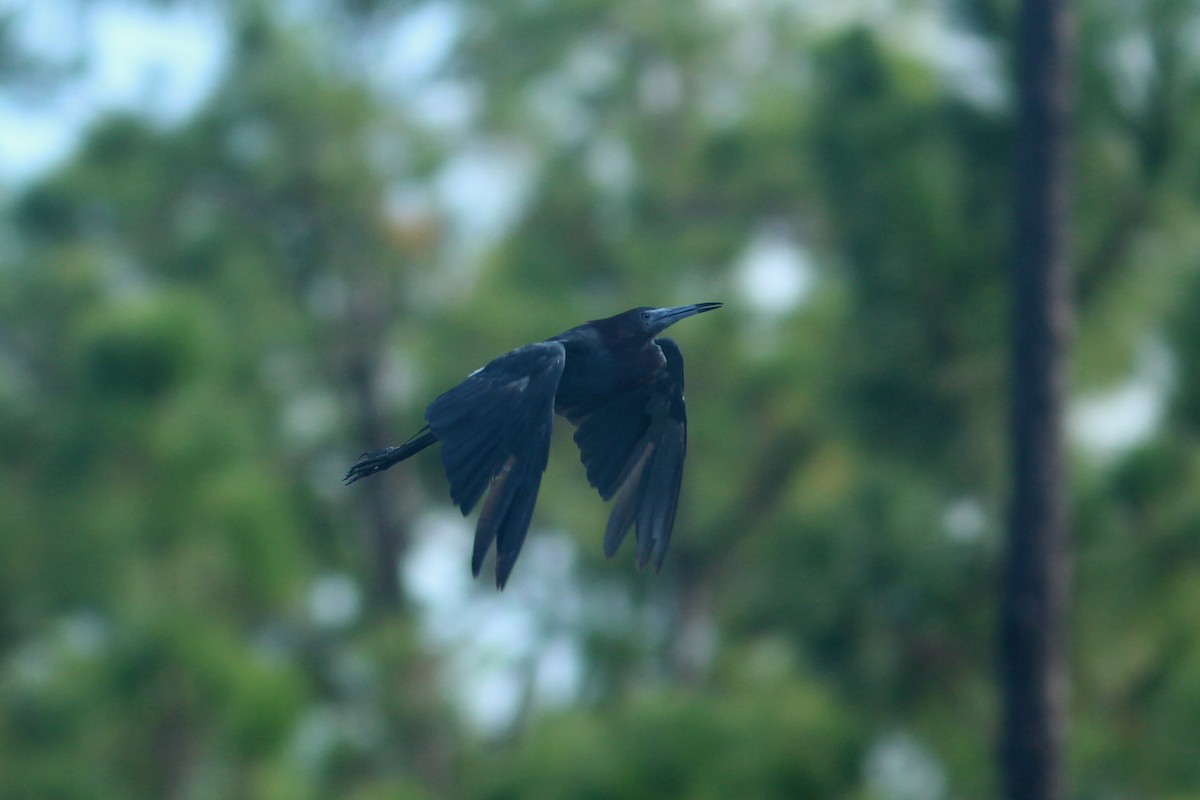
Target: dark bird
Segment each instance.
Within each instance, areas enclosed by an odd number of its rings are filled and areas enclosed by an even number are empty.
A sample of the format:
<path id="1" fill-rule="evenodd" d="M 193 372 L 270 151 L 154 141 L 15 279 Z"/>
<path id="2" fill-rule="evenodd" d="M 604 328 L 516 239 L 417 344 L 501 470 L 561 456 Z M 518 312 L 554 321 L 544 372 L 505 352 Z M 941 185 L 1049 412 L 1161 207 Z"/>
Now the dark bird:
<path id="1" fill-rule="evenodd" d="M 471 568 L 476 578 L 493 541 L 497 550 L 496 575 L 498 588 L 504 588 L 525 539 L 548 456 L 553 414 L 561 414 L 577 427 L 574 435 L 589 482 L 605 501 L 616 498 L 605 532 L 604 551 L 610 559 L 635 523 L 639 569 L 653 559 L 656 571 L 662 566 L 675 519 L 686 447 L 683 355 L 674 341 L 657 335 L 679 320 L 723 306 L 711 302 L 667 308 L 641 307 L 572 328 L 542 342 L 522 346 L 490 362 L 435 399 L 425 410 L 426 426 L 404 444 L 364 454 L 344 477 L 347 484 L 391 467 L 438 441 L 452 500 L 466 516 L 491 486 L 477 523 Z"/>

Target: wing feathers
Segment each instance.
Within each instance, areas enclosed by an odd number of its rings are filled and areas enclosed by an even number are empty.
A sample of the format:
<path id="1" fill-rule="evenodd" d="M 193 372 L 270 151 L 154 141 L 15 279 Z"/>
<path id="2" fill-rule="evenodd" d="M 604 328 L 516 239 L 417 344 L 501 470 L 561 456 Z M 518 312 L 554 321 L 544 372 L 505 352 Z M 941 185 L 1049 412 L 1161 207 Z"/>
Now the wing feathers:
<path id="1" fill-rule="evenodd" d="M 629 476 L 618 492 L 606 529 L 604 544 L 605 557 L 611 558 L 615 555 L 634 521 L 642 491 L 643 476 L 648 456 L 652 451 L 652 447 L 645 447 L 637 458 L 632 461 Z"/>
<path id="2" fill-rule="evenodd" d="M 635 459 L 629 457 L 645 435 L 651 421 L 646 411 L 648 389 L 623 396 L 591 413 L 575 432 L 574 439 L 579 447 L 590 485 L 596 487 L 603 500 L 609 500 L 627 477 Z"/>
<path id="3" fill-rule="evenodd" d="M 472 557 L 472 573 L 477 577 L 482 567 L 483 562 L 496 537 L 498 527 L 497 522 L 503 520 L 511 503 L 513 493 L 509 488 L 508 479 L 511 474 L 513 465 L 516 461 L 515 456 L 510 456 L 495 479 L 492 490 L 482 510 L 477 528 Z"/>
<path id="4" fill-rule="evenodd" d="M 638 565 L 643 568 L 652 556 L 656 570 L 661 569 L 675 519 L 682 476 L 684 455 L 682 429 L 669 421 L 660 437 L 652 468 L 647 476 L 643 509 L 644 517 L 638 516 Z"/>
<path id="5" fill-rule="evenodd" d="M 485 431 L 475 447 L 469 447 L 469 441 L 450 453 L 443 451 L 443 465 L 448 475 L 452 473 L 458 476 L 457 480 L 451 483 L 451 497 L 453 502 L 460 507 L 464 516 L 470 513 L 492 480 L 496 462 L 504 458 L 504 446 L 500 437 L 487 435 Z"/>
<path id="6" fill-rule="evenodd" d="M 686 450 L 686 410 L 683 393 L 683 358 L 676 344 L 668 338 L 656 339 L 665 361 L 652 382 L 599 407 L 569 418 L 580 426 L 575 435 L 590 482 L 605 500 L 616 495 L 603 542 L 606 555 L 612 558 L 632 526 L 636 526 L 636 562 L 640 568 L 653 561 L 656 569 L 661 569 L 675 520 Z"/>
<path id="7" fill-rule="evenodd" d="M 544 465 L 539 467 L 535 462 L 524 461 L 514 464 L 513 470 L 504 476 L 503 485 L 497 485 L 495 491 L 503 495 L 502 505 L 503 513 L 496 516 L 494 522 L 481 516 L 480 530 L 486 530 L 485 536 L 495 534 L 497 555 L 496 568 L 497 586 L 502 589 L 506 583 L 523 544 L 532 517 Z"/>
<path id="8" fill-rule="evenodd" d="M 425 411 L 430 430 L 443 442 L 442 458 L 453 501 L 468 515 L 490 484 L 491 488 L 477 524 L 472 566 L 476 576 L 493 541 L 497 547 L 497 585 L 503 588 L 524 541 L 547 460 L 554 409 L 554 397 L 565 360 L 565 350 L 559 342 L 543 342 L 522 347 L 496 359 L 435 400 Z"/>

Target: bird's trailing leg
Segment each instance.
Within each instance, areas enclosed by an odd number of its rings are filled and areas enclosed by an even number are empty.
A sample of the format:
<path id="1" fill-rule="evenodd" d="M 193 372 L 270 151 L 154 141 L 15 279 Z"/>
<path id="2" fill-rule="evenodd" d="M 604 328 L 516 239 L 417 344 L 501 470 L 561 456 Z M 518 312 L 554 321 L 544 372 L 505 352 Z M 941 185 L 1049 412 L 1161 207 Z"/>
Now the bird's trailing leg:
<path id="1" fill-rule="evenodd" d="M 360 479 L 384 470 L 406 459 L 436 442 L 437 438 L 432 432 L 426 429 L 416 435 L 402 445 L 364 453 L 360 458 L 348 471 L 343 481 L 348 485 Z"/>

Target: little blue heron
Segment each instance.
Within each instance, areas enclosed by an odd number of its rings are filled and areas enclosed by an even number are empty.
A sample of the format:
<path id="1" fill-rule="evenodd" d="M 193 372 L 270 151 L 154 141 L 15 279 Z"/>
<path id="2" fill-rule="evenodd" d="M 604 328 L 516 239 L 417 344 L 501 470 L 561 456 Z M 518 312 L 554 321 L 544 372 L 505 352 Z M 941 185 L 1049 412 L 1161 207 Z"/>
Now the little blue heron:
<path id="1" fill-rule="evenodd" d="M 347 484 L 381 471 L 440 441 L 441 455 L 453 502 L 467 516 L 490 486 L 476 529 L 471 569 L 476 578 L 493 541 L 497 550 L 496 575 L 497 587 L 503 590 L 525 539 L 548 456 L 553 414 L 561 414 L 577 427 L 574 437 L 590 483 L 605 501 L 616 498 L 605 532 L 604 552 L 611 559 L 631 527 L 636 524 L 636 563 L 640 569 L 652 559 L 656 570 L 661 569 L 675 519 L 686 447 L 683 355 L 674 341 L 657 335 L 679 320 L 722 307 L 722 303 L 709 302 L 668 308 L 639 307 L 608 318 L 588 322 L 538 343 L 525 345 L 495 359 L 434 400 L 425 411 L 426 426 L 404 444 L 364 454 L 344 476 Z"/>

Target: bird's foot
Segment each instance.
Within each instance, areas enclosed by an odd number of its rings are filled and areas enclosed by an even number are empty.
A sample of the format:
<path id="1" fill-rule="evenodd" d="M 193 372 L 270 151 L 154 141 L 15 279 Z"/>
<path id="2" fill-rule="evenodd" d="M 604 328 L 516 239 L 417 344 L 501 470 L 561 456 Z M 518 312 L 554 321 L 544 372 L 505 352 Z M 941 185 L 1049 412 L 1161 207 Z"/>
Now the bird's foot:
<path id="1" fill-rule="evenodd" d="M 364 453 L 360 458 L 348 471 L 343 479 L 345 484 L 349 485 L 360 479 L 387 469 L 400 459 L 394 458 L 394 452 L 401 448 L 393 447 Z"/>

